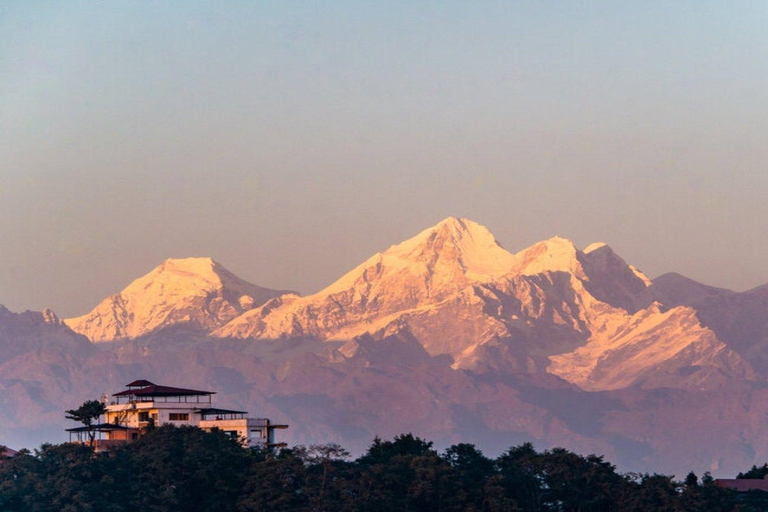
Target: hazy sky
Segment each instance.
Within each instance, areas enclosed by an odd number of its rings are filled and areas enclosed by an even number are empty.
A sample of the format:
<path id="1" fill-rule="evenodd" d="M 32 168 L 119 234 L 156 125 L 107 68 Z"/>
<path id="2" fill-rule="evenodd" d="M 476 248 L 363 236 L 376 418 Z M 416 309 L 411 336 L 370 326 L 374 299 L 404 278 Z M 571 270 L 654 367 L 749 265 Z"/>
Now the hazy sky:
<path id="1" fill-rule="evenodd" d="M 486 225 L 512 252 L 557 234 L 571 239 L 580 247 L 602 240 L 652 277 L 674 270 L 705 283 L 742 290 L 768 281 L 768 1 L 577 1 L 195 2 L 30 2 L 0 1 L 0 303 L 15 311 L 51 307 L 62 316 L 80 315 L 169 257 L 212 256 L 240 277 L 265 286 L 315 292 L 369 256 L 454 214 Z"/>

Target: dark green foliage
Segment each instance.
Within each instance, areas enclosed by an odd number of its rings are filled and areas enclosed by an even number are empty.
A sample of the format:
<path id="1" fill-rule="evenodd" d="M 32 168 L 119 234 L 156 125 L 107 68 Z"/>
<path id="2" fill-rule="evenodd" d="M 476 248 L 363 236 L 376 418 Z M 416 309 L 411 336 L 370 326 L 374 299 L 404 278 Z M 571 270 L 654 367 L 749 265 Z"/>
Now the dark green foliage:
<path id="1" fill-rule="evenodd" d="M 736 479 L 764 479 L 768 474 L 768 463 L 766 463 L 759 467 L 753 465 L 751 469 L 744 473 L 738 473 Z"/>
<path id="2" fill-rule="evenodd" d="M 630 482 L 630 490 L 624 494 L 621 502 L 622 506 L 621 510 L 628 512 L 643 512 L 651 510 L 658 512 L 672 512 L 682 510 L 679 505 L 679 492 L 678 484 L 669 476 L 656 474 L 652 475 L 644 474 L 636 481 Z"/>
<path id="3" fill-rule="evenodd" d="M 467 511 L 482 510 L 486 491 L 486 484 L 495 474 L 493 461 L 484 456 L 474 445 L 462 443 L 450 447 L 445 451 L 443 458 L 452 468 L 454 472 L 455 487 L 454 492 L 455 496 L 454 501 L 459 500 L 463 502 Z"/>
<path id="4" fill-rule="evenodd" d="M 537 511 L 542 510 L 542 481 L 538 473 L 536 461 L 539 455 L 530 442 L 519 446 L 511 448 L 496 460 L 498 475 L 497 484 L 502 491 L 504 496 L 511 506 L 519 507 L 520 510 L 531 511 Z"/>
<path id="5" fill-rule="evenodd" d="M 142 510 L 151 512 L 182 511 L 194 512 L 325 511 L 546 512 L 695 512 L 752 512 L 768 510 L 768 492 L 737 493 L 718 487 L 708 473 L 700 480 L 691 472 L 682 483 L 664 475 L 620 475 L 611 464 L 596 455 L 582 456 L 560 448 L 539 452 L 529 443 L 511 448 L 493 461 L 471 444 L 453 445 L 439 456 L 430 443 L 408 433 L 387 441 L 376 438 L 364 455 L 356 461 L 348 461 L 349 454 L 338 444 L 301 446 L 274 454 L 264 450 L 246 449 L 222 432 L 206 433 L 194 427 L 162 427 L 153 429 L 148 435 L 109 454 L 96 455 L 89 446 L 76 444 L 45 445 L 33 453 L 22 450 L 16 457 L 0 460 L 0 510 L 6 512 L 93 511 L 116 512 Z"/>
<path id="6" fill-rule="evenodd" d="M 357 479 L 356 465 L 346 461 L 350 454 L 338 444 L 312 445 L 308 447 L 297 447 L 295 451 L 297 457 L 303 459 L 306 469 L 306 493 L 308 497 L 310 509 L 315 511 L 338 510 L 356 510 L 355 503 L 356 490 L 353 484 Z"/>
<path id="7" fill-rule="evenodd" d="M 432 444 L 409 433 L 395 437 L 393 441 L 383 441 L 376 437 L 368 450 L 357 462 L 359 466 L 360 474 L 354 494 L 356 509 L 375 511 L 406 510 L 441 510 L 447 495 L 451 470 L 450 465 L 438 456 L 436 451 L 432 449 Z"/>
<path id="8" fill-rule="evenodd" d="M 290 450 L 283 450 L 279 456 L 274 458 L 269 457 L 251 465 L 240 497 L 237 510 L 253 512 L 307 510 L 309 499 L 306 492 L 306 469 L 302 460 Z"/>
<path id="9" fill-rule="evenodd" d="M 119 503 L 121 487 L 114 485 L 114 476 L 110 461 L 103 457 L 95 458 L 93 452 L 87 445 L 64 444 L 60 445 L 43 445 L 33 456 L 27 452 L 21 452 L 14 457 L 0 462 L 0 511 L 58 511 L 75 512 L 124 510 Z"/>
<path id="10" fill-rule="evenodd" d="M 433 443 L 423 440 L 410 433 L 395 437 L 393 441 L 382 441 L 380 438 L 376 437 L 365 455 L 358 460 L 363 465 L 371 465 L 386 462 L 397 456 L 417 456 L 436 453 L 432 448 Z"/>
<path id="11" fill-rule="evenodd" d="M 223 503 L 234 503 L 241 492 L 245 473 L 248 467 L 248 455 L 238 442 L 219 430 L 207 433 L 195 427 L 185 426 L 180 427 L 164 426 L 155 429 L 149 434 L 128 447 L 131 451 L 131 478 L 134 483 L 133 501 L 143 511 L 159 511 L 170 510 L 201 511 L 216 510 Z"/>

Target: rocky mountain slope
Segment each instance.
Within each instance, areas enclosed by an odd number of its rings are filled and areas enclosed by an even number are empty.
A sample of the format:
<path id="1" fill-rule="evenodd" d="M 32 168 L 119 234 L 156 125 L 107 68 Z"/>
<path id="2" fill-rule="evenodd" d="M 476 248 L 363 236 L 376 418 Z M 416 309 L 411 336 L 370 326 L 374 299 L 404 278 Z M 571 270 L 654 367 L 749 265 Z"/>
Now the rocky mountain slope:
<path id="1" fill-rule="evenodd" d="M 40 312 L 27 311 L 19 314 L 11 312 L 0 304 L 0 363 L 11 360 L 18 356 L 29 352 L 52 348 L 68 351 L 74 355 L 90 349 L 90 344 L 86 338 L 71 331 L 53 311 L 47 309 Z"/>
<path id="2" fill-rule="evenodd" d="M 305 339 L 349 341 L 342 351 L 348 357 L 356 351 L 355 337 L 363 335 L 379 338 L 406 335 L 415 338 L 431 356 L 450 356 L 453 367 L 481 372 L 492 370 L 519 371 L 547 370 L 588 390 L 620 389 L 642 381 L 646 386 L 665 385 L 704 387 L 723 384 L 710 376 L 751 378 L 751 367 L 698 323 L 694 310 L 682 307 L 670 312 L 653 302 L 648 278 L 624 261 L 605 244 L 594 244 L 580 252 L 571 241 L 557 237 L 537 244 L 514 255 L 501 248 L 487 229 L 466 219 L 448 218 L 435 226 L 376 255 L 319 293 L 305 297 L 281 297 L 247 312 L 212 333 L 219 337 L 258 339 Z"/>
<path id="3" fill-rule="evenodd" d="M 768 301 L 768 284 L 741 293 L 709 286 L 696 282 L 678 274 L 670 273 L 661 276 L 654 281 L 651 293 L 666 304 L 673 306 L 681 305 L 693 308 L 701 322 L 715 333 L 717 337 L 751 363 L 755 369 L 764 375 L 768 374 Z"/>

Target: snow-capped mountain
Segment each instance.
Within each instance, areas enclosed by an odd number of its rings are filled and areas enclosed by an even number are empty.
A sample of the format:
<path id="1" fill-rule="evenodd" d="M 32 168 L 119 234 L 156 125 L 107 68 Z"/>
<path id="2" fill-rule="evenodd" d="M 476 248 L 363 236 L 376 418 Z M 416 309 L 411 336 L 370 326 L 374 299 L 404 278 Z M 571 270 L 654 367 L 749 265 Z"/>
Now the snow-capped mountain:
<path id="1" fill-rule="evenodd" d="M 554 237 L 512 254 L 500 246 L 486 228 L 467 219 L 450 218 L 372 257 L 320 292 L 306 297 L 247 284 L 208 258 L 169 260 L 84 316 L 61 321 L 50 311 L 16 314 L 0 307 L 0 404 L 5 412 L 0 423 L 0 442 L 12 439 L 60 440 L 64 410 L 141 377 L 184 386 L 221 391 L 235 407 L 291 424 L 286 440 L 290 443 L 338 442 L 354 450 L 364 448 L 374 435 L 390 436 L 410 430 L 442 444 L 473 441 L 493 453 L 525 440 L 603 454 L 630 469 L 662 471 L 743 469 L 768 457 L 768 439 L 763 420 L 768 413 L 768 389 L 764 386 L 768 362 L 768 286 L 741 293 L 708 287 L 674 274 L 651 280 L 601 242 L 581 250 L 566 238 Z"/>
<path id="2" fill-rule="evenodd" d="M 402 316 L 429 308 L 451 297 L 472 285 L 492 281 L 507 272 L 514 262 L 514 256 L 499 246 L 487 229 L 471 221 L 454 218 L 449 218 L 409 239 L 373 256 L 320 292 L 311 296 L 282 298 L 271 301 L 237 318 L 213 334 L 220 337 L 259 338 L 311 337 L 321 339 L 351 339 L 358 335 L 379 331 Z"/>
<path id="3" fill-rule="evenodd" d="M 133 282 L 121 292 L 105 299 L 89 313 L 79 317 L 66 319 L 65 323 L 73 330 L 86 336 L 92 341 L 100 342 L 139 337 L 161 329 L 180 327 L 206 332 L 216 329 L 244 312 L 260 305 L 270 299 L 290 292 L 267 289 L 243 281 L 210 258 L 188 258 L 184 259 L 168 259 L 149 273 Z"/>
<path id="4" fill-rule="evenodd" d="M 593 244 L 581 251 L 569 240 L 556 236 L 513 254 L 501 247 L 486 228 L 470 220 L 451 217 L 405 241 L 376 254 L 320 292 L 306 297 L 258 287 L 239 279 L 210 258 L 170 259 L 103 302 L 85 316 L 64 320 L 69 327 L 96 342 L 131 339 L 159 332 L 184 336 L 194 332 L 230 339 L 291 339 L 341 342 L 340 355 L 353 358 L 360 346 L 356 338 L 415 340 L 431 357 L 449 357 L 452 368 L 474 371 L 550 372 L 587 390 L 624 388 L 641 382 L 645 385 L 703 386 L 721 382 L 706 375 L 749 378 L 752 368 L 699 323 L 694 311 L 681 305 L 677 312 L 655 303 L 650 280 L 604 244 Z"/>
<path id="5" fill-rule="evenodd" d="M 359 345 L 353 339 L 363 335 L 378 339 L 406 334 L 418 341 L 431 356 L 450 356 L 453 368 L 477 371 L 548 371 L 589 390 L 622 388 L 642 381 L 649 386 L 655 385 L 649 377 L 657 371 L 678 376 L 665 378 L 658 383 L 699 386 L 712 380 L 702 377 L 713 373 L 743 377 L 751 375 L 751 368 L 707 330 L 700 326 L 692 309 L 668 312 L 654 304 L 649 289 L 651 282 L 643 273 L 626 263 L 605 244 L 593 244 L 582 252 L 568 239 L 555 237 L 513 254 L 502 248 L 486 228 L 466 219 L 450 218 L 371 258 L 319 293 L 305 297 L 280 297 L 247 312 L 212 333 L 217 337 L 257 339 L 311 339 L 350 342 L 341 349 L 344 355 L 351 358 Z M 691 370 L 676 374 L 683 367 Z"/>
<path id="6" fill-rule="evenodd" d="M 592 391 L 624 388 L 637 383 L 650 387 L 692 387 L 703 389 L 721 386 L 723 377 L 730 378 L 752 379 L 755 375 L 750 366 L 743 361 L 739 355 L 717 339 L 714 333 L 700 324 L 693 309 L 679 306 L 665 312 L 657 302 L 650 307 L 639 311 L 630 317 L 622 316 L 616 321 L 602 322 L 602 329 L 594 334 L 585 345 L 571 352 L 552 356 L 548 371 L 578 385 L 583 389 Z"/>

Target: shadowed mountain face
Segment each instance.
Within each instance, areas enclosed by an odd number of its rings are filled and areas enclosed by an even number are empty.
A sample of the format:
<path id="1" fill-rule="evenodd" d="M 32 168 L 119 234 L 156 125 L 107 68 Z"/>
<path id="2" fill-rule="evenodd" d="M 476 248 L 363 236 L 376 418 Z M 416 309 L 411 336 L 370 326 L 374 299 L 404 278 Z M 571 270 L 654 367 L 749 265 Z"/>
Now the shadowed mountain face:
<path id="1" fill-rule="evenodd" d="M 701 284 L 678 274 L 670 273 L 661 276 L 654 281 L 650 292 L 660 300 L 671 306 L 685 306 L 693 308 L 702 324 L 712 330 L 720 340 L 736 351 L 745 359 L 762 375 L 768 374 L 768 285 L 764 285 L 742 293 L 708 286 Z"/>
<path id="2" fill-rule="evenodd" d="M 486 228 L 465 219 L 449 218 L 408 240 L 376 254 L 324 290 L 307 297 L 262 288 L 244 282 L 209 259 L 169 260 L 87 314 L 61 323 L 52 312 L 15 314 L 0 308 L 0 401 L 6 414 L 0 425 L 0 443 L 13 445 L 63 440 L 63 411 L 141 377 L 168 384 L 218 391 L 216 403 L 292 424 L 284 438 L 291 443 L 338 442 L 358 452 L 376 435 L 389 436 L 410 431 L 444 444 L 472 441 L 492 454 L 522 441 L 604 454 L 623 469 L 675 472 L 708 470 L 725 475 L 768 458 L 768 439 L 759 423 L 768 410 L 768 397 L 760 364 L 768 358 L 755 338 L 763 324 L 755 320 L 745 332 L 717 312 L 739 315 L 738 306 L 765 318 L 767 287 L 742 294 L 707 287 L 678 276 L 664 276 L 652 282 L 602 243 L 581 250 L 558 236 L 513 254 L 500 247 Z"/>

